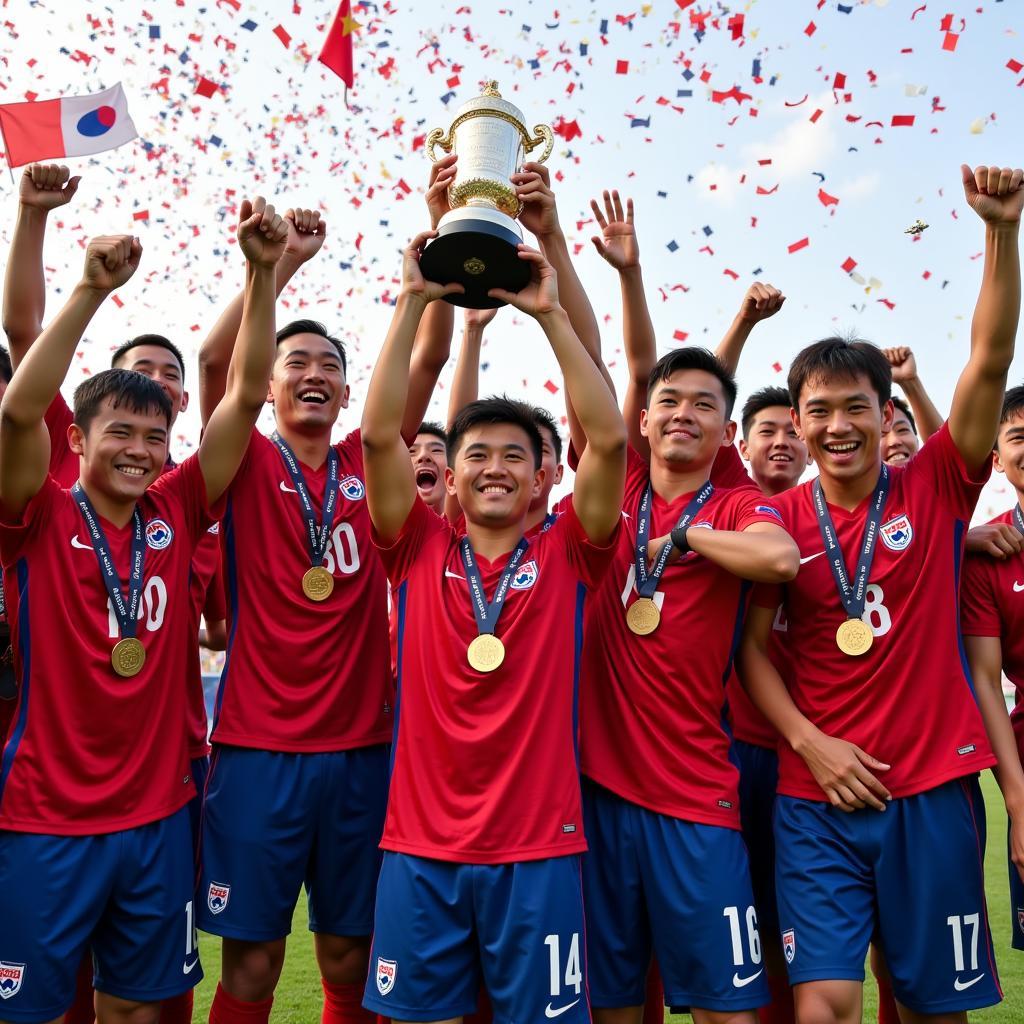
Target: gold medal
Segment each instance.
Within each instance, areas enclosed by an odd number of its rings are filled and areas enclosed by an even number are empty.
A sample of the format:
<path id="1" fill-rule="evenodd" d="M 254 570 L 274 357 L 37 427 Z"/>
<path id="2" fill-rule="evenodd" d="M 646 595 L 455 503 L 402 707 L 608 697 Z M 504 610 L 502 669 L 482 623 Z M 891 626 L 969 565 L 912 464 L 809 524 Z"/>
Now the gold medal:
<path id="1" fill-rule="evenodd" d="M 644 636 L 652 633 L 659 627 L 661 615 L 660 611 L 652 598 L 641 597 L 628 609 L 626 617 L 628 628 L 636 635 Z"/>
<path id="2" fill-rule="evenodd" d="M 501 640 L 492 634 L 480 634 L 473 639 L 468 648 L 467 653 L 468 662 L 472 668 L 481 673 L 489 673 L 494 671 L 502 664 L 505 654 L 505 648 Z"/>
<path id="3" fill-rule="evenodd" d="M 305 595 L 312 601 L 321 602 L 327 599 L 333 591 L 335 582 L 333 575 L 323 566 L 314 566 L 307 570 L 302 577 L 302 588 Z"/>
<path id="4" fill-rule="evenodd" d="M 145 649 L 141 641 L 136 638 L 122 638 L 111 650 L 111 664 L 116 674 L 122 677 L 132 677 L 138 674 L 144 665 L 146 657 Z"/>
<path id="5" fill-rule="evenodd" d="M 873 644 L 874 635 L 869 625 L 859 618 L 849 618 L 841 624 L 836 633 L 836 643 L 840 650 L 848 656 L 859 656 L 867 652 Z"/>

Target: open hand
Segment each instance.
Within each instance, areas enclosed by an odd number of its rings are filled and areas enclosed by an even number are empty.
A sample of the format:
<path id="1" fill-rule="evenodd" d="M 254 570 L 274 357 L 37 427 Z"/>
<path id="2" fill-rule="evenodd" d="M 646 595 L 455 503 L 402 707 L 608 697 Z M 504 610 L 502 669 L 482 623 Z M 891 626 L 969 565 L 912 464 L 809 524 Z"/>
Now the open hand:
<path id="1" fill-rule="evenodd" d="M 451 294 L 464 294 L 464 287 L 458 283 L 442 284 L 425 279 L 420 268 L 420 259 L 426 243 L 438 234 L 435 230 L 420 233 L 414 238 L 403 252 L 402 275 L 402 294 L 415 297 L 427 303 Z"/>
<path id="2" fill-rule="evenodd" d="M 503 289 L 493 288 L 488 291 L 488 296 L 503 301 L 536 318 L 555 312 L 560 308 L 557 286 L 557 276 L 555 270 L 539 251 L 520 243 L 518 247 L 518 256 L 531 264 L 531 280 L 520 292 L 510 292 Z"/>
<path id="3" fill-rule="evenodd" d="M 618 191 L 603 191 L 604 211 L 602 211 L 596 200 L 591 200 L 591 208 L 602 231 L 602 236 L 592 236 L 592 241 L 599 254 L 612 266 L 620 272 L 639 265 L 639 248 L 634 226 L 634 212 L 632 199 L 627 199 L 625 213 Z"/>
<path id="4" fill-rule="evenodd" d="M 852 743 L 818 732 L 815 737 L 798 751 L 831 804 L 839 809 L 849 812 L 869 806 L 883 812 L 892 795 L 871 771 L 887 771 L 890 766 L 879 761 Z"/>

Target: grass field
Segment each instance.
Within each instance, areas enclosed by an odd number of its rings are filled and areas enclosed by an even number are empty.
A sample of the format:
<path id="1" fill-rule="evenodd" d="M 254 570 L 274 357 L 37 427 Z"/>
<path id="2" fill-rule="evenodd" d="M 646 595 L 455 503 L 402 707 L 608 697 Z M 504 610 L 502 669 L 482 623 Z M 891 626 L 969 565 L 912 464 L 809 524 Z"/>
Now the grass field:
<path id="1" fill-rule="evenodd" d="M 1012 951 L 1009 944 L 1010 922 L 1008 906 L 1005 837 L 1005 816 L 998 791 L 991 774 L 987 772 L 981 777 L 987 805 L 989 838 L 986 860 L 988 902 L 1000 975 L 1005 995 L 1004 1001 L 998 1006 L 972 1014 L 972 1018 L 987 1024 L 1021 1024 L 1024 1020 L 1024 953 Z M 307 929 L 305 899 L 301 898 L 296 908 L 284 971 L 276 994 L 272 1020 L 277 1024 L 315 1024 L 319 1019 L 322 999 L 319 977 L 312 950 L 312 938 Z M 200 945 L 205 978 L 196 991 L 194 1021 L 206 1022 L 210 1003 L 219 975 L 219 940 L 202 934 Z M 869 980 L 865 987 L 865 1021 L 875 1021 L 876 1000 L 873 983 Z M 689 1022 L 690 1016 L 667 1017 L 669 1021 Z"/>

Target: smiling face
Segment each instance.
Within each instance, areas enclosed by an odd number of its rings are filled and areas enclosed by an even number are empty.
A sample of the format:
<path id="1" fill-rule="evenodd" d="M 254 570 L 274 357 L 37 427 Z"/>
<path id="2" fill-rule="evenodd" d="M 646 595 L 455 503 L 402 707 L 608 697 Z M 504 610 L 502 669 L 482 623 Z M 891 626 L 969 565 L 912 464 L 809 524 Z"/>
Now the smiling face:
<path id="1" fill-rule="evenodd" d="M 728 421 L 726 397 L 721 381 L 711 373 L 697 369 L 681 369 L 657 383 L 650 396 L 648 406 L 641 414 L 641 432 L 650 442 L 652 459 L 681 470 L 711 465 L 720 447 L 731 444 L 735 433 L 735 424 Z"/>
<path id="2" fill-rule="evenodd" d="M 287 338 L 278 344 L 272 374 L 268 399 L 273 403 L 278 426 L 308 434 L 329 434 L 342 408 L 348 408 L 349 391 L 339 351 L 331 341 L 313 333 L 300 333 Z"/>
<path id="3" fill-rule="evenodd" d="M 464 434 L 452 465 L 445 472 L 447 491 L 457 497 L 467 521 L 493 528 L 506 527 L 525 519 L 532 502 L 540 498 L 545 480 L 544 469 L 536 467 L 529 436 L 523 428 L 511 423 L 490 423 L 471 427 Z"/>
<path id="4" fill-rule="evenodd" d="M 758 411 L 750 424 L 747 436 L 739 442 L 742 457 L 749 462 L 754 480 L 765 493 L 773 496 L 796 486 L 809 463 L 807 446 L 797 433 L 788 406 L 768 406 Z"/>
<path id="5" fill-rule="evenodd" d="M 849 484 L 868 474 L 874 481 L 879 471 L 881 435 L 892 428 L 893 406 L 891 400 L 880 406 L 880 397 L 864 373 L 853 377 L 809 378 L 801 389 L 798 408 L 792 412 L 794 422 L 822 476 L 831 478 L 842 484 Z"/>
<path id="6" fill-rule="evenodd" d="M 188 407 L 188 394 L 184 389 L 182 368 L 173 352 L 163 346 L 147 344 L 140 344 L 129 349 L 117 360 L 116 368 L 133 370 L 142 374 L 157 382 L 169 397 L 172 407 L 172 425 L 179 413 Z"/>
<path id="7" fill-rule="evenodd" d="M 998 471 L 1004 473 L 1008 481 L 1019 494 L 1024 494 L 1024 411 L 1019 411 L 1000 425 L 993 467 Z"/>
<path id="8" fill-rule="evenodd" d="M 415 476 L 417 491 L 421 499 L 430 507 L 440 512 L 443 508 L 446 491 L 444 481 L 447 459 L 445 442 L 435 434 L 420 432 L 409 447 L 409 452 Z"/>
<path id="9" fill-rule="evenodd" d="M 916 454 L 920 447 L 920 441 L 905 413 L 899 407 L 894 405 L 893 412 L 893 419 L 889 430 L 882 433 L 881 438 L 881 453 L 883 461 L 890 465 L 901 465 L 906 463 Z"/>
<path id="10" fill-rule="evenodd" d="M 81 478 L 87 489 L 103 496 L 113 504 L 133 504 L 159 476 L 167 459 L 169 426 L 167 418 L 156 406 L 141 413 L 122 406 L 114 408 L 112 398 L 106 398 L 84 430 L 77 424 L 72 424 L 67 432 L 70 448 L 82 458 Z"/>

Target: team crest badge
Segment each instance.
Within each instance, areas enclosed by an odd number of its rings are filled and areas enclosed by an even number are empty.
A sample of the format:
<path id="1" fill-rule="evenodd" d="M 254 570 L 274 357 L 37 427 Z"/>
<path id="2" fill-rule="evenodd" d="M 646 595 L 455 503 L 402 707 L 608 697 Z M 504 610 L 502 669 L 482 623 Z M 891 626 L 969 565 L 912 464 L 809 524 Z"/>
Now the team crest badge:
<path id="1" fill-rule="evenodd" d="M 378 956 L 376 971 L 376 982 L 378 990 L 382 996 L 388 995 L 393 988 L 395 983 L 397 972 L 397 962 L 393 960 L 387 960 Z"/>
<path id="2" fill-rule="evenodd" d="M 208 528 L 207 533 L 214 535 L 219 535 L 220 531 L 220 522 L 215 522 Z"/>
<path id="3" fill-rule="evenodd" d="M 228 905 L 230 894 L 230 885 L 220 884 L 222 883 L 211 882 L 209 886 L 208 895 L 208 907 L 211 913 L 216 915 L 224 911 Z"/>
<path id="4" fill-rule="evenodd" d="M 518 568 L 510 585 L 512 589 L 521 591 L 531 589 L 537 579 L 539 570 L 535 560 L 530 560 Z"/>
<path id="5" fill-rule="evenodd" d="M 18 993 L 22 986 L 27 965 L 9 962 L 0 960 L 0 999 L 9 999 Z"/>
<path id="6" fill-rule="evenodd" d="M 155 550 L 162 550 L 167 548 L 173 540 L 173 529 L 162 519 L 153 519 L 146 524 L 145 531 L 147 546 Z"/>
<path id="7" fill-rule="evenodd" d="M 342 494 L 349 500 L 354 501 L 362 499 L 365 494 L 365 487 L 362 481 L 356 476 L 348 476 L 341 481 L 339 486 Z"/>
<path id="8" fill-rule="evenodd" d="M 782 933 L 782 941 L 785 958 L 788 964 L 792 964 L 795 958 L 796 948 L 795 932 L 792 928 Z"/>
<path id="9" fill-rule="evenodd" d="M 904 514 L 883 525 L 880 530 L 882 540 L 885 546 L 894 551 L 903 551 L 909 546 L 913 538 L 913 529 L 908 516 Z"/>

